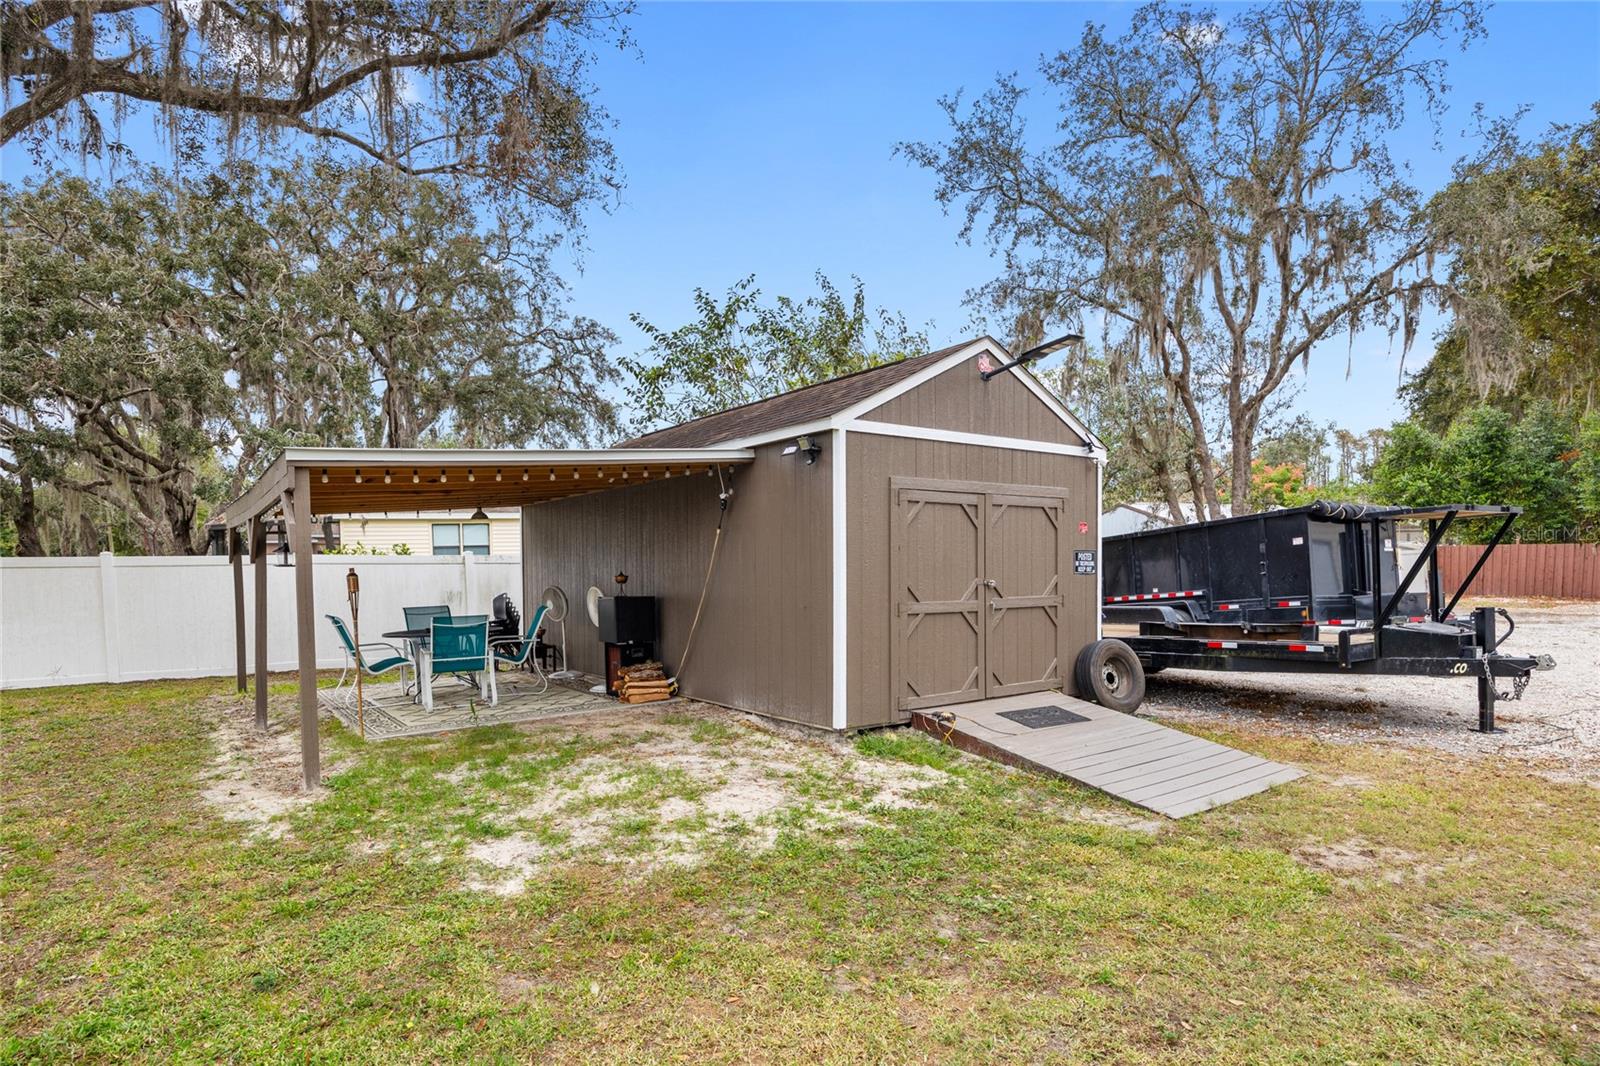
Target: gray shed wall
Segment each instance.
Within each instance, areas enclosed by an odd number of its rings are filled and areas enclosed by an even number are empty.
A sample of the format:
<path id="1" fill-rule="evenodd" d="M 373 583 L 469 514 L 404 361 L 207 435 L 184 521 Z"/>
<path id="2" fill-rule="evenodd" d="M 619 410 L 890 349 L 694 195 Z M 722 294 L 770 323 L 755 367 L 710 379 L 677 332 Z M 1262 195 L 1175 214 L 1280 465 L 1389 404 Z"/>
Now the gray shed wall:
<path id="1" fill-rule="evenodd" d="M 797 456 L 781 456 L 781 443 L 758 448 L 755 462 L 736 469 L 721 550 L 690 663 L 680 676 L 684 695 L 822 727 L 831 723 L 831 447 L 810 467 Z M 589 673 L 603 673 L 603 648 L 583 606 L 584 591 L 592 584 L 611 594 L 618 569 L 629 573 L 628 593 L 659 597 L 661 639 L 656 650 L 670 671 L 678 670 L 702 585 L 718 516 L 718 479 L 699 473 L 523 508 L 524 616 L 535 607 L 544 586 L 561 585 L 573 605 L 566 622 L 571 666 Z"/>
<path id="2" fill-rule="evenodd" d="M 892 612 L 891 599 L 891 477 L 914 477 L 1027 486 L 1063 487 L 1066 494 L 1065 524 L 1070 548 L 1097 548 L 1097 467 L 1091 458 L 857 433 L 847 434 L 848 591 L 847 726 L 852 729 L 888 724 L 901 719 L 893 707 L 891 669 Z M 1071 665 L 1080 649 L 1095 638 L 1098 613 L 1096 577 L 1063 573 L 1063 675 L 1072 694 Z M 1078 522 L 1087 522 L 1087 533 L 1078 534 Z"/>
<path id="3" fill-rule="evenodd" d="M 967 360 L 861 416 L 868 420 L 1082 446 L 1086 442 L 1012 374 L 1002 374 L 985 383 L 981 380 L 975 360 Z"/>

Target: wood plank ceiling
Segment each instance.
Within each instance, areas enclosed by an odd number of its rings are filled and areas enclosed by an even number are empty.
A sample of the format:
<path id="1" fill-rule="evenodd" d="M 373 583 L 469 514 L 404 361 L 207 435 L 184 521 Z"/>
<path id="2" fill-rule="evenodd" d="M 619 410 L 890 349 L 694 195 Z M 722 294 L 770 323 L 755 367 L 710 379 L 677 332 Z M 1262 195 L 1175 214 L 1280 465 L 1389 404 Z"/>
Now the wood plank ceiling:
<path id="1" fill-rule="evenodd" d="M 611 464 L 577 463 L 491 463 L 470 465 L 408 465 L 309 463 L 312 511 L 320 517 L 353 514 L 518 506 L 675 477 L 714 477 L 716 466 L 740 465 L 735 463 L 637 461 Z"/>

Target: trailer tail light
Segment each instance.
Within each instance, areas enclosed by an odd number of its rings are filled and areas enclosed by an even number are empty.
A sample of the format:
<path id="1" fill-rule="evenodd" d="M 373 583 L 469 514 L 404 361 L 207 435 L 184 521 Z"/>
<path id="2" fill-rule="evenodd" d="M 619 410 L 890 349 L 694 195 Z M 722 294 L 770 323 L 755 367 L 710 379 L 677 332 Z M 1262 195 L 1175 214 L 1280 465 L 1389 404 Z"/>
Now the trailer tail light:
<path id="1" fill-rule="evenodd" d="M 1208 649 L 1219 649 L 1224 650 L 1237 649 L 1237 642 L 1221 641 L 1208 641 L 1206 645 Z"/>
<path id="2" fill-rule="evenodd" d="M 1288 650 L 1294 652 L 1315 652 L 1319 653 L 1325 651 L 1325 646 L 1321 644 L 1288 644 Z"/>

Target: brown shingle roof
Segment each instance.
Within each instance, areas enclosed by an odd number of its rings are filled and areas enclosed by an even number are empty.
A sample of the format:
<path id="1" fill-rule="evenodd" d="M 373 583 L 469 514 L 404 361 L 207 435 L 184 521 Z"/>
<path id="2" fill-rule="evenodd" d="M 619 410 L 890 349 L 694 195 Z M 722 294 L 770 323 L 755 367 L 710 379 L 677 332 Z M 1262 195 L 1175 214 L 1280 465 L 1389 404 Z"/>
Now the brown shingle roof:
<path id="1" fill-rule="evenodd" d="M 911 376 L 973 342 L 968 340 L 941 350 L 863 370 L 688 421 L 624 441 L 617 447 L 710 447 L 723 442 L 803 424 L 831 416 Z"/>

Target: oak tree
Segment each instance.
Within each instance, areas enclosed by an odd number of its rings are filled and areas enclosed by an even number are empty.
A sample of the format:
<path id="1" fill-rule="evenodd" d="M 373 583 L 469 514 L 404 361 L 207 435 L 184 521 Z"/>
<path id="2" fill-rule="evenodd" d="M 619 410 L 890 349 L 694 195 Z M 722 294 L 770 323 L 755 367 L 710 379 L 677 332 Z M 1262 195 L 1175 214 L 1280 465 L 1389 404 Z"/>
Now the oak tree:
<path id="1" fill-rule="evenodd" d="M 981 229 L 1004 263 L 1001 275 L 972 295 L 976 304 L 1009 317 L 1019 345 L 1039 339 L 1046 323 L 1099 317 L 1117 375 L 1157 377 L 1172 411 L 1187 424 L 1196 499 L 1215 517 L 1231 484 L 1234 510 L 1249 510 L 1248 488 L 1257 433 L 1293 369 L 1336 336 L 1379 324 L 1411 344 L 1422 300 L 1430 294 L 1436 241 L 1426 224 L 1424 199 L 1385 145 L 1388 137 L 1418 113 L 1438 118 L 1446 86 L 1438 41 L 1466 43 L 1483 31 L 1476 0 L 1420 0 L 1374 9 L 1346 0 L 1287 0 L 1241 9 L 1224 20 L 1209 8 L 1152 3 L 1138 9 L 1126 34 L 1113 38 L 1091 23 L 1074 46 L 1042 60 L 1053 124 L 1048 136 L 1034 137 L 1027 118 L 1041 109 L 1015 77 L 1004 77 L 970 103 L 960 93 L 941 101 L 951 127 L 947 141 L 901 145 L 902 152 L 936 174 L 938 201 L 963 211 L 963 237 Z M 1207 412 L 1214 396 L 1222 424 Z"/>

